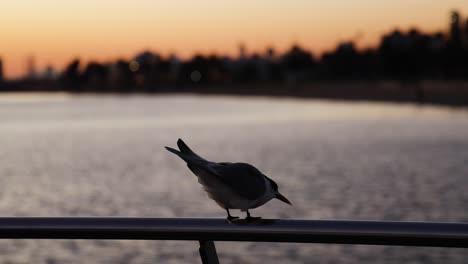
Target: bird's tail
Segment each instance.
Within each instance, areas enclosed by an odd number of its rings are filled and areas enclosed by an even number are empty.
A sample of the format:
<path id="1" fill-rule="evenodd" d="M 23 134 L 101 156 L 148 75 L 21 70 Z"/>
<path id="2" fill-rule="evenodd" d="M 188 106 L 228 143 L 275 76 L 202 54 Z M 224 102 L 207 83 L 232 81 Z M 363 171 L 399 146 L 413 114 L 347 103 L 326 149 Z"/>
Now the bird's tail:
<path id="1" fill-rule="evenodd" d="M 187 154 L 192 154 L 196 155 L 185 143 L 184 141 L 183 143 L 183 140 L 179 138 L 177 142 L 177 144 L 181 152 Z"/>
<path id="2" fill-rule="evenodd" d="M 197 160 L 205 161 L 205 160 L 194 152 L 180 139 L 178 139 L 177 144 L 180 150 L 180 151 L 173 148 L 167 147 L 165 147 L 167 150 L 177 155 L 181 158 L 186 161 L 191 160 Z"/>
<path id="3" fill-rule="evenodd" d="M 169 147 L 166 146 L 165 148 L 169 151 L 175 154 L 188 163 L 192 159 L 190 155 L 185 154 L 180 151 L 173 148 Z"/>
<path id="4" fill-rule="evenodd" d="M 166 149 L 171 152 L 175 154 L 180 156 L 182 153 L 179 151 L 173 148 L 165 146 Z"/>

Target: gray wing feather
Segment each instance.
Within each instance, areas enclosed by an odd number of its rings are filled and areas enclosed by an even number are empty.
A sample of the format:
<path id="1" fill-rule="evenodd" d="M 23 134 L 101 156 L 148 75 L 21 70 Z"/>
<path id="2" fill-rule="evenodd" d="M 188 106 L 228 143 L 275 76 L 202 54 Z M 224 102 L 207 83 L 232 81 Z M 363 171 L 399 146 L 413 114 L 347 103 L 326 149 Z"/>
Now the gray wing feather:
<path id="1" fill-rule="evenodd" d="M 197 176 L 196 172 L 199 168 L 214 175 L 222 182 L 229 186 L 234 191 L 247 199 L 252 200 L 260 198 L 264 193 L 266 189 L 265 181 L 261 172 L 252 165 L 245 163 L 217 163 L 208 161 L 204 159 L 191 150 L 180 138 L 177 143 L 180 151 L 166 146 L 167 150 L 177 155 L 186 162 L 190 170 Z"/>
<path id="2" fill-rule="evenodd" d="M 250 200 L 254 200 L 260 198 L 264 193 L 266 189 L 265 182 L 263 175 L 258 169 L 249 164 L 243 163 L 217 163 L 211 162 L 207 164 L 210 169 L 220 180 L 232 188 L 235 192 L 244 197 Z"/>

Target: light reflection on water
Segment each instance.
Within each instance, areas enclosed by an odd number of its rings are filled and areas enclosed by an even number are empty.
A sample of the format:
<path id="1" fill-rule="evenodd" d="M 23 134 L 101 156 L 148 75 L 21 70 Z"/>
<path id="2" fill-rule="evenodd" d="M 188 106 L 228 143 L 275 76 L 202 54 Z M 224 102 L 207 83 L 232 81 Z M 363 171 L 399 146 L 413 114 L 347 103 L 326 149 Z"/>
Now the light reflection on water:
<path id="1" fill-rule="evenodd" d="M 467 203 L 468 145 L 468 111 L 425 106 L 361 103 L 343 103 L 307 100 L 252 98 L 180 96 L 140 97 L 53 96 L 41 95 L 40 99 L 0 99 L 0 215 L 121 216 L 193 217 L 224 217 L 224 212 L 208 199 L 184 164 L 163 149 L 165 145 L 174 145 L 179 136 L 200 154 L 216 161 L 244 161 L 252 163 L 278 182 L 281 190 L 293 203 L 293 208 L 275 200 L 253 211 L 255 215 L 276 218 L 436 221 L 468 221 Z M 102 241 L 17 241 L 0 241 L 1 262 L 24 263 L 155 263 L 199 263 L 196 242 Z M 262 243 L 224 243 L 218 243 L 218 251 L 224 263 L 337 263 L 440 263 L 463 263 L 467 250 L 395 247 Z"/>

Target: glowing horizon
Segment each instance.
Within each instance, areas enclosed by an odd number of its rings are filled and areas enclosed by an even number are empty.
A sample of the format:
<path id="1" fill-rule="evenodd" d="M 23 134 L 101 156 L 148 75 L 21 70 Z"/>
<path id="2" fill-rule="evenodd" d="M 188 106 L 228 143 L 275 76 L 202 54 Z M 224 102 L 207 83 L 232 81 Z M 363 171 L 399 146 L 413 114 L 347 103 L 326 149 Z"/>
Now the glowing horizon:
<path id="1" fill-rule="evenodd" d="M 368 0 L 346 1 L 329 0 L 325 3 L 314 1 L 293 1 L 286 3 L 276 0 L 251 2 L 243 1 L 225 1 L 221 3 L 213 0 L 190 1 L 182 0 L 169 3 L 145 0 L 131 1 L 99 1 L 83 0 L 79 2 L 48 0 L 37 1 L 29 0 L 20 0 L 0 4 L 0 56 L 3 60 L 5 77 L 10 78 L 20 77 L 26 73 L 26 59 L 34 55 L 37 69 L 42 69 L 48 65 L 60 70 L 74 58 L 79 58 L 85 63 L 91 60 L 103 62 L 120 58 L 130 58 L 144 50 L 151 50 L 166 56 L 172 52 L 185 59 L 196 53 L 238 55 L 238 43 L 245 43 L 249 53 L 262 52 L 268 47 L 273 47 L 279 52 L 283 52 L 293 44 L 297 43 L 318 55 L 327 50 L 331 50 L 341 41 L 353 40 L 359 47 L 374 46 L 382 34 L 397 28 L 404 30 L 415 27 L 424 32 L 447 31 L 449 20 L 449 10 L 459 10 L 465 21 L 468 15 L 468 1 L 456 0 L 441 1 L 434 3 L 418 0 L 407 1 L 397 0 L 388 3 Z"/>

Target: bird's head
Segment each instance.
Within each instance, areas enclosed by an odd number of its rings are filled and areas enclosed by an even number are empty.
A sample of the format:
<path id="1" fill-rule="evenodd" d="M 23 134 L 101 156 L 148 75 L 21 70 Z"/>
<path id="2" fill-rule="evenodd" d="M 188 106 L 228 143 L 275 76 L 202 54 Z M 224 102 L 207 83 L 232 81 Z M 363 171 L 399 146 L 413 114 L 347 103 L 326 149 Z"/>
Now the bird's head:
<path id="1" fill-rule="evenodd" d="M 277 183 L 267 177 L 267 178 L 270 182 L 272 188 L 274 192 L 274 198 L 275 198 L 281 201 L 290 205 L 292 205 L 290 201 L 284 196 L 279 192 Z"/>

